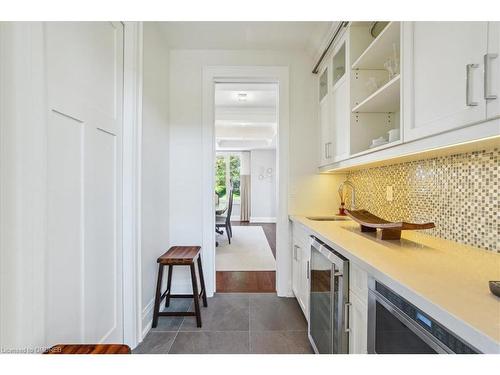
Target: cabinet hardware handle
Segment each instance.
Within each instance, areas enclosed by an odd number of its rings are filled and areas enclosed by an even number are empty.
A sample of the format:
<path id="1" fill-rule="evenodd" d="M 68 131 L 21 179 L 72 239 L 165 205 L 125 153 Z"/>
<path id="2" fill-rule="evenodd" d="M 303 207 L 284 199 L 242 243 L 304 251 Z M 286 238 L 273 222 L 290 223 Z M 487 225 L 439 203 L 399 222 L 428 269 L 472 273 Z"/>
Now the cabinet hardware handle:
<path id="1" fill-rule="evenodd" d="M 328 159 L 328 155 L 327 151 L 328 143 L 325 143 L 324 146 L 324 151 L 325 159 Z"/>
<path id="2" fill-rule="evenodd" d="M 351 304 L 350 302 L 346 302 L 344 306 L 344 328 L 345 332 L 350 332 L 351 329 L 350 324 L 350 308 Z"/>
<path id="3" fill-rule="evenodd" d="M 300 246 L 296 245 L 294 245 L 293 257 L 295 261 L 296 260 L 297 261 L 298 259 L 298 255 L 297 257 L 298 253 L 297 250 L 300 249 Z"/>
<path id="4" fill-rule="evenodd" d="M 472 77 L 471 72 L 472 74 L 472 69 L 480 67 L 479 66 L 479 64 L 467 64 L 466 67 L 466 105 L 469 106 L 476 106 L 479 104 L 478 103 L 474 101 L 473 102 L 471 98 L 472 90 L 471 85 L 472 81 Z"/>
<path id="5" fill-rule="evenodd" d="M 494 59 L 498 58 L 498 54 L 494 53 L 489 53 L 484 55 L 484 98 L 487 100 L 492 100 L 497 99 L 497 95 L 495 94 L 491 94 L 490 91 L 490 83 L 488 77 L 490 69 L 490 61 Z"/>
<path id="6" fill-rule="evenodd" d="M 310 261 L 308 260 L 306 264 L 306 268 L 307 266 L 306 271 L 307 279 L 311 278 L 310 277 Z"/>

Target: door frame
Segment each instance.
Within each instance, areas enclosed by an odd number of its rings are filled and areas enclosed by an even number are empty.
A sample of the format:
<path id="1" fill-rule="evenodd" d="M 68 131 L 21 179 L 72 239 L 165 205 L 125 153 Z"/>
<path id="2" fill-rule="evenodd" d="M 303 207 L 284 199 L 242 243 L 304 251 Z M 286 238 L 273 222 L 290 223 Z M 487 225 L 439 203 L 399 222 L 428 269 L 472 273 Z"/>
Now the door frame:
<path id="1" fill-rule="evenodd" d="M 288 160 L 289 148 L 289 68 L 285 66 L 203 66 L 202 117 L 202 177 L 203 185 L 202 200 L 203 204 L 202 211 L 203 228 L 202 233 L 202 247 L 203 261 L 205 265 L 207 296 L 213 296 L 216 287 L 215 256 L 215 202 L 213 196 L 215 177 L 214 171 L 215 165 L 215 99 L 215 84 L 225 82 L 243 82 L 276 83 L 278 87 L 278 133 L 276 170 L 277 168 L 277 190 L 278 196 L 276 222 L 276 291 L 279 296 L 293 297 L 291 286 L 291 254 L 289 250 L 288 190 L 289 174 L 289 164 Z"/>
<path id="2" fill-rule="evenodd" d="M 143 22 L 123 22 L 124 32 L 123 126 L 123 235 L 123 334 L 124 343 L 134 349 L 142 339 L 142 299 L 141 236 L 141 193 L 142 137 L 142 93 L 143 71 Z"/>

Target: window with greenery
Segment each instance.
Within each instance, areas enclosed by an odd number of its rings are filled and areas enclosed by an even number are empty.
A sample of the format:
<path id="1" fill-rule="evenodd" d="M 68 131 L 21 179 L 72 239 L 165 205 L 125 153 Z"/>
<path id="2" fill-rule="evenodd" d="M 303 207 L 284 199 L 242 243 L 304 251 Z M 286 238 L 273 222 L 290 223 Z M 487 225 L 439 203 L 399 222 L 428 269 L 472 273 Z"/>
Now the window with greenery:
<path id="1" fill-rule="evenodd" d="M 231 180 L 233 184 L 233 197 L 234 201 L 239 201 L 240 197 L 240 163 L 241 163 L 239 154 L 226 152 L 221 152 L 216 154 L 216 161 L 215 192 L 219 197 L 219 201 L 223 202 L 227 201 L 227 194 L 229 191 Z"/>

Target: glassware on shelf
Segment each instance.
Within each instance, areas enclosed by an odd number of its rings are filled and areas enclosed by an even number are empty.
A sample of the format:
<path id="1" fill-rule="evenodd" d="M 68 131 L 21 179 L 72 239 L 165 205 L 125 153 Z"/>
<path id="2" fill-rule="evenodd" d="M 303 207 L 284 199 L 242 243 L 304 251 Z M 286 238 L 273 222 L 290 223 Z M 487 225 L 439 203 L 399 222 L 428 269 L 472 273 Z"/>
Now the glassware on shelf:
<path id="1" fill-rule="evenodd" d="M 392 57 L 388 57 L 385 61 L 384 64 L 384 68 L 388 71 L 389 75 L 389 80 L 393 79 L 393 78 L 399 74 L 399 59 L 398 54 L 397 47 L 395 43 L 394 42 L 392 46 L 393 52 Z"/>
<path id="2" fill-rule="evenodd" d="M 400 138 L 400 130 L 399 128 L 395 128 L 388 131 L 388 140 L 389 142 L 393 142 L 399 140 Z"/>

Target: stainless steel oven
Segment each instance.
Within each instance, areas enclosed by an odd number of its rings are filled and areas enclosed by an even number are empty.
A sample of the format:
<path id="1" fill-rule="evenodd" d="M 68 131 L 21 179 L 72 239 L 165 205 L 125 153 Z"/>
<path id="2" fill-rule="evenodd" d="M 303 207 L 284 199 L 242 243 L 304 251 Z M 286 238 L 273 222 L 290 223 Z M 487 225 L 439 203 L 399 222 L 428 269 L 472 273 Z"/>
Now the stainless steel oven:
<path id="1" fill-rule="evenodd" d="M 368 353 L 387 354 L 417 354 L 448 353 L 469 354 L 478 353 L 478 351 L 432 318 L 383 284 L 374 279 L 370 279 L 369 284 L 368 327 Z"/>
<path id="2" fill-rule="evenodd" d="M 347 259 L 333 249 L 314 237 L 311 247 L 310 276 L 310 302 L 309 339 L 316 353 L 327 354 L 348 353 L 348 342 L 349 336 L 348 318 L 349 264 Z"/>

